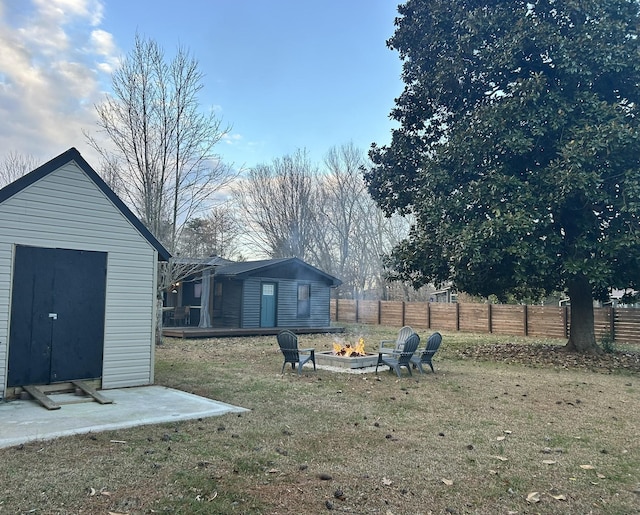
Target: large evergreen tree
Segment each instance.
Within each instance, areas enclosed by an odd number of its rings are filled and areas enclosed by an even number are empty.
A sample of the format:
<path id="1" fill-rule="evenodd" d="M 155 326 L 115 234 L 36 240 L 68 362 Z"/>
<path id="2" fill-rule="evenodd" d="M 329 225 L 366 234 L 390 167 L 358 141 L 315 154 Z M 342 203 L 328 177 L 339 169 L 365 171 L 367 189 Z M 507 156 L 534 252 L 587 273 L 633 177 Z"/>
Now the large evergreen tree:
<path id="1" fill-rule="evenodd" d="M 387 147 L 373 146 L 370 154 L 375 165 L 366 176 L 370 193 L 388 213 L 414 211 L 417 221 L 409 238 L 395 249 L 389 262 L 398 278 L 412 280 L 415 285 L 452 280 L 459 289 L 474 294 L 532 298 L 558 289 L 567 291 L 571 301 L 571 328 L 568 349 L 584 352 L 597 352 L 593 322 L 593 300 L 606 297 L 608 287 L 640 287 L 640 71 L 639 6 L 637 0 L 493 0 L 410 0 L 399 6 L 395 35 L 387 42 L 402 58 L 405 87 L 390 116 L 400 123 Z"/>

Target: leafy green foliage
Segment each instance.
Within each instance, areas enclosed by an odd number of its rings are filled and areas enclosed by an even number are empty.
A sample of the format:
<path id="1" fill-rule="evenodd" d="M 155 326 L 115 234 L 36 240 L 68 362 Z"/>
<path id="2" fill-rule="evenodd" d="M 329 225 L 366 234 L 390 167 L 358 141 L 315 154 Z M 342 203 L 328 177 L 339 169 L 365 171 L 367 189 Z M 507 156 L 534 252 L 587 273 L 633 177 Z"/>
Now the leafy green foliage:
<path id="1" fill-rule="evenodd" d="M 396 278 L 413 281 L 415 285 L 452 280 L 459 289 L 474 294 L 534 298 L 584 282 L 595 299 L 605 297 L 608 287 L 640 286 L 640 147 L 639 130 L 640 72 L 639 5 L 635 0 L 570 1 L 531 1 L 410 0 L 399 7 L 395 34 L 387 43 L 403 59 L 404 90 L 390 116 L 400 123 L 387 147 L 372 146 L 370 154 L 375 166 L 365 175 L 370 193 L 387 213 L 412 212 L 417 220 L 409 238 L 397 246 L 387 262 Z"/>

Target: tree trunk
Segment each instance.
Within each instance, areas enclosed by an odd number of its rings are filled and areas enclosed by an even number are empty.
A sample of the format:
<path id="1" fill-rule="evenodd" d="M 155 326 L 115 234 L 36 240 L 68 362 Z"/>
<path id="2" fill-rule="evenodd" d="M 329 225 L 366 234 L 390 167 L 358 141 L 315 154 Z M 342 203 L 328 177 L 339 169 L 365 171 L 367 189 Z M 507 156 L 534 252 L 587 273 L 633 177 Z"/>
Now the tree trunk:
<path id="1" fill-rule="evenodd" d="M 162 345 L 163 341 L 163 300 L 161 292 L 158 293 L 156 301 L 157 305 L 156 321 L 155 325 L 156 341 L 156 345 Z"/>
<path id="2" fill-rule="evenodd" d="M 594 325 L 593 294 L 592 294 L 590 284 L 585 276 L 580 275 L 570 280 L 568 284 L 568 290 L 571 306 L 570 337 L 565 349 L 569 351 L 586 354 L 587 353 L 598 354 L 603 351 L 597 346 L 595 338 Z"/>

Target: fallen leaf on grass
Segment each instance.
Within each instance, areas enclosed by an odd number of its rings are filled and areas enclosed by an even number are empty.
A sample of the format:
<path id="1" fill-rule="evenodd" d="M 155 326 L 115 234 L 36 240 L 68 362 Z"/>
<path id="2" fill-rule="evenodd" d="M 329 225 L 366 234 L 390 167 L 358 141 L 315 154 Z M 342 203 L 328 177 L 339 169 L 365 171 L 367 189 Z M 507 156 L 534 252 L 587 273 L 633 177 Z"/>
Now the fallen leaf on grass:
<path id="1" fill-rule="evenodd" d="M 558 494 L 560 495 L 550 495 L 555 499 L 561 501 L 566 501 L 566 496 L 562 494 Z"/>
<path id="2" fill-rule="evenodd" d="M 597 477 L 600 479 L 605 479 L 606 477 L 606 476 L 600 473 L 597 473 Z"/>
<path id="3" fill-rule="evenodd" d="M 585 470 L 594 470 L 595 468 L 594 466 L 590 465 L 580 465 L 580 469 L 581 468 Z"/>
<path id="4" fill-rule="evenodd" d="M 129 515 L 129 513 L 113 512 L 109 511 L 108 514 L 109 515 Z"/>
<path id="5" fill-rule="evenodd" d="M 557 463 L 557 461 L 553 460 L 543 460 L 543 464 L 552 465 Z"/>
<path id="6" fill-rule="evenodd" d="M 453 480 L 443 478 L 442 481 L 445 485 L 450 486 L 452 486 L 454 484 Z"/>
<path id="7" fill-rule="evenodd" d="M 537 503 L 540 501 L 540 497 L 539 492 L 532 492 L 528 494 L 526 500 L 530 503 Z"/>
<path id="8" fill-rule="evenodd" d="M 508 461 L 508 458 L 500 456 L 492 455 L 494 456 L 489 456 L 500 461 L 504 461 L 502 462 Z"/>
<path id="9" fill-rule="evenodd" d="M 383 477 L 382 480 L 382 484 L 386 486 L 389 486 L 393 484 L 393 481 L 385 477 Z"/>
<path id="10" fill-rule="evenodd" d="M 507 438 L 504 436 L 499 436 L 495 439 L 498 441 L 503 441 Z"/>
<path id="11" fill-rule="evenodd" d="M 503 432 L 508 435 L 512 434 L 512 431 L 508 430 L 504 430 Z"/>
<path id="12" fill-rule="evenodd" d="M 279 469 L 272 468 L 267 471 L 270 474 L 274 474 L 279 472 Z"/>

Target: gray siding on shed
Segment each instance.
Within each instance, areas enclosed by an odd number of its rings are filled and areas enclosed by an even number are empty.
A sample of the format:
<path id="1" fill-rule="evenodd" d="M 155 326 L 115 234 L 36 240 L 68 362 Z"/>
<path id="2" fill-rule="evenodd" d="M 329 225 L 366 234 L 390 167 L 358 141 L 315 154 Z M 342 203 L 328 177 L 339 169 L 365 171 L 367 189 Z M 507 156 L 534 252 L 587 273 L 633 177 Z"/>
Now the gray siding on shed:
<path id="1" fill-rule="evenodd" d="M 261 283 L 270 282 L 276 283 L 277 306 L 276 311 L 277 327 L 302 327 L 306 328 L 317 327 L 326 327 L 330 325 L 330 288 L 323 283 L 304 280 L 257 278 L 249 278 L 244 281 L 243 296 L 243 305 L 242 328 L 260 328 L 261 290 Z M 310 316 L 299 317 L 297 312 L 298 306 L 297 297 L 299 284 L 310 284 L 311 288 L 310 297 Z"/>
<path id="2" fill-rule="evenodd" d="M 153 382 L 153 372 L 155 329 L 155 295 L 157 264 L 157 252 L 124 215 L 84 172 L 75 162 L 69 162 L 0 203 L 0 397 L 4 394 L 8 361 L 10 301 L 11 295 L 14 245 L 108 252 L 102 387 L 109 388 L 149 384 Z"/>
<path id="3" fill-rule="evenodd" d="M 308 281 L 280 281 L 280 287 L 281 295 L 278 299 L 278 326 L 285 327 L 322 327 L 330 325 L 330 315 L 329 311 L 330 299 L 330 290 L 325 284 Z M 298 284 L 310 284 L 310 315 L 299 317 L 297 312 L 298 308 Z"/>
<path id="4" fill-rule="evenodd" d="M 264 281 L 259 278 L 250 278 L 243 281 L 242 306 L 242 314 L 241 328 L 256 328 L 260 327 L 260 319 L 261 285 Z M 279 287 L 276 287 L 276 298 L 278 299 L 280 294 Z M 272 282 L 276 281 L 268 281 Z"/>
<path id="5" fill-rule="evenodd" d="M 214 313 L 212 323 L 213 327 L 220 327 L 237 328 L 241 327 L 240 323 L 240 319 L 242 307 L 242 283 L 237 281 L 214 279 L 222 284 L 223 296 L 222 306 L 214 306 L 213 313 Z M 214 297 L 214 302 L 220 300 Z"/>

